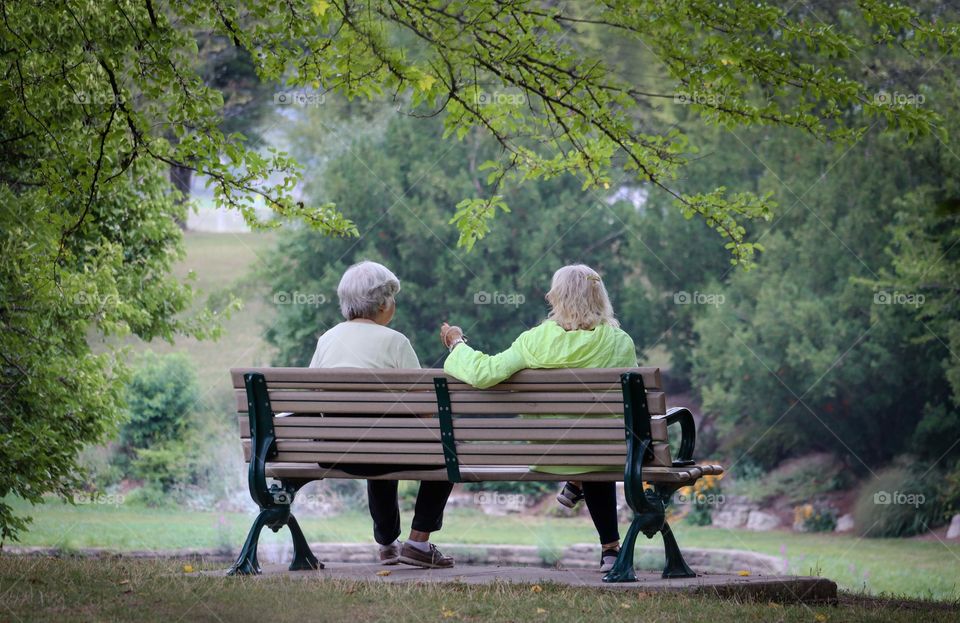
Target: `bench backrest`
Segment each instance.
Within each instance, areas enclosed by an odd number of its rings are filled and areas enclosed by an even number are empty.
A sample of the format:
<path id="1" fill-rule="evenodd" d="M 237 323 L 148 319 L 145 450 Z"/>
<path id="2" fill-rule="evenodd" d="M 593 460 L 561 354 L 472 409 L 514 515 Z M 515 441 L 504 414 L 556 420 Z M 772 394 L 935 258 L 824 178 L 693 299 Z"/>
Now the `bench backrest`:
<path id="1" fill-rule="evenodd" d="M 624 466 L 625 452 L 621 374 L 630 371 L 642 375 L 646 396 L 646 407 L 650 415 L 666 414 L 666 403 L 658 368 L 524 370 L 495 387 L 479 390 L 444 374 L 441 369 L 382 369 L 240 368 L 231 370 L 246 458 L 250 457 L 249 401 L 245 385 L 246 374 L 259 373 L 264 377 L 272 411 L 277 453 L 268 460 L 276 462 L 315 464 L 361 463 L 366 464 L 435 466 L 439 469 L 445 465 L 435 379 L 445 378 L 449 393 L 457 455 L 462 466 Z M 671 466 L 665 420 L 651 421 L 652 465 Z M 551 415 L 556 417 L 517 417 L 521 414 Z M 296 415 L 276 416 L 285 411 Z"/>

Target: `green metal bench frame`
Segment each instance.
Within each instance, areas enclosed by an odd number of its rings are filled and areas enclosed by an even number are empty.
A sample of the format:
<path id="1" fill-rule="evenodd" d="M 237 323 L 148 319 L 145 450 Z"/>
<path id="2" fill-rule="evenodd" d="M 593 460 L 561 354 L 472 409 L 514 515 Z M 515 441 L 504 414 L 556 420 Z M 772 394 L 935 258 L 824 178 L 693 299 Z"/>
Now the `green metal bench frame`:
<path id="1" fill-rule="evenodd" d="M 643 464 L 649 453 L 652 441 L 650 425 L 651 417 L 648 410 L 642 376 L 634 373 L 627 373 L 620 376 L 624 400 L 624 418 L 627 455 L 624 476 L 624 490 L 626 502 L 634 514 L 613 569 L 603 576 L 604 583 L 637 582 L 634 566 L 634 552 L 637 536 L 641 532 L 649 539 L 659 532 L 662 536 L 665 553 L 665 565 L 662 578 L 687 578 L 696 576 L 683 559 L 679 547 L 666 519 L 666 509 L 671 500 L 673 493 L 683 485 L 655 485 L 651 488 L 645 488 L 643 478 Z M 692 457 L 695 444 L 695 424 L 691 413 L 686 409 L 672 409 L 665 415 L 655 417 L 666 418 L 668 425 L 680 422 L 682 438 L 675 466 L 693 464 Z"/>
<path id="2" fill-rule="evenodd" d="M 313 555 L 299 525 L 290 508 L 297 491 L 311 480 L 299 479 L 282 479 L 280 487 L 275 484 L 268 488 L 266 481 L 266 461 L 277 454 L 272 410 L 267 390 L 266 380 L 262 374 L 246 374 L 244 378 L 248 402 L 248 410 L 251 429 L 251 458 L 248 471 L 248 485 L 251 497 L 260 508 L 260 513 L 254 521 L 236 562 L 227 575 L 257 575 L 262 571 L 257 558 L 258 541 L 261 531 L 266 526 L 276 533 L 284 526 L 288 526 L 293 540 L 294 558 L 289 570 L 323 569 L 324 565 Z"/>
<path id="3" fill-rule="evenodd" d="M 624 404 L 624 430 L 627 449 L 624 476 L 625 499 L 634 516 L 613 569 L 602 577 L 603 581 L 610 583 L 635 582 L 634 551 L 637 537 L 642 532 L 648 539 L 660 532 L 663 540 L 666 561 L 662 578 L 685 578 L 697 576 L 686 563 L 666 519 L 666 510 L 673 495 L 683 484 L 644 486 L 643 463 L 652 457 L 651 418 L 666 419 L 668 425 L 679 424 L 681 428 L 681 441 L 674 467 L 694 465 L 695 425 L 692 414 L 686 409 L 670 409 L 666 415 L 651 416 L 647 406 L 646 393 L 641 374 L 630 372 L 620 375 Z M 244 374 L 251 434 L 251 457 L 248 473 L 248 482 L 251 498 L 260 508 L 236 562 L 227 575 L 259 574 L 261 569 L 257 559 L 257 549 L 260 533 L 265 526 L 276 532 L 286 525 L 290 529 L 295 554 L 289 570 L 323 569 L 324 565 L 312 554 L 301 529 L 290 508 L 297 491 L 312 479 L 280 479 L 280 485 L 267 486 L 266 462 L 277 454 L 273 418 L 265 377 L 259 373 Z M 441 438 L 448 478 L 452 483 L 461 481 L 452 422 L 452 410 L 446 379 L 434 378 L 441 429 Z"/>

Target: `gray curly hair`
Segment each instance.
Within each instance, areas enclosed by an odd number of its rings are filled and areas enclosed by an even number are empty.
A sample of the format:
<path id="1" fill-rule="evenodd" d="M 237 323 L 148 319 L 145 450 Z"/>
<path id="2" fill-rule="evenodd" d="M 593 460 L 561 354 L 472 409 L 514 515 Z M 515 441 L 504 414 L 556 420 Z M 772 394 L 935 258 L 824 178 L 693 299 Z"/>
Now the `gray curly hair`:
<path id="1" fill-rule="evenodd" d="M 372 319 L 385 307 L 389 305 L 400 290 L 400 282 L 394 273 L 379 263 L 365 260 L 351 266 L 344 273 L 338 286 L 337 291 L 342 315 L 348 320 L 360 318 Z"/>

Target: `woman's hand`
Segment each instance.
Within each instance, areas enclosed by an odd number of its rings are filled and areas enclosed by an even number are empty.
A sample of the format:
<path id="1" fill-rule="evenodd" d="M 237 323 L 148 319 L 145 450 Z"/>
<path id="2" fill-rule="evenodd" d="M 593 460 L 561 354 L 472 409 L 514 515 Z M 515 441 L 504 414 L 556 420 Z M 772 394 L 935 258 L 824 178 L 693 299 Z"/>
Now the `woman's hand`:
<path id="1" fill-rule="evenodd" d="M 440 332 L 440 338 L 444 346 L 447 348 L 459 338 L 463 338 L 463 330 L 458 326 L 452 326 L 445 322 L 441 325 Z"/>

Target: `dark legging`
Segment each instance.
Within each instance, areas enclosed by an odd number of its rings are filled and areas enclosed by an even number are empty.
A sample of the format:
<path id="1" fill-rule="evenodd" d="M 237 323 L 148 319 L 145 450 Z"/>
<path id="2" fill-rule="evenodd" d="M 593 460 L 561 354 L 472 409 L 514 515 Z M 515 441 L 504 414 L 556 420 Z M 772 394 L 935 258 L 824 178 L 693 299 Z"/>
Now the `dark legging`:
<path id="1" fill-rule="evenodd" d="M 392 544 L 401 533 L 398 497 L 398 480 L 367 480 L 368 507 L 374 524 L 374 537 L 377 543 L 384 545 Z M 454 484 L 447 481 L 421 481 L 415 507 L 412 529 L 423 532 L 435 532 L 441 529 L 445 506 Z M 398 470 L 397 466 L 374 464 L 339 464 L 335 465 L 318 463 L 322 468 L 336 468 L 356 476 L 372 476 L 385 475 Z M 408 465 L 403 468 L 409 470 L 431 470 L 438 468 L 434 465 Z"/>
<path id="2" fill-rule="evenodd" d="M 601 544 L 611 543 L 619 540 L 616 495 L 616 482 L 582 482 L 581 484 L 586 504 L 598 533 Z"/>
<path id="3" fill-rule="evenodd" d="M 387 545 L 394 542 L 401 534 L 400 515 L 398 501 L 398 482 L 394 480 L 367 480 L 369 510 L 374 524 L 374 538 L 378 544 Z M 413 530 L 425 532 L 434 532 L 441 529 L 445 505 L 453 487 L 452 483 L 445 481 L 421 481 L 418 493 L 412 525 Z"/>

